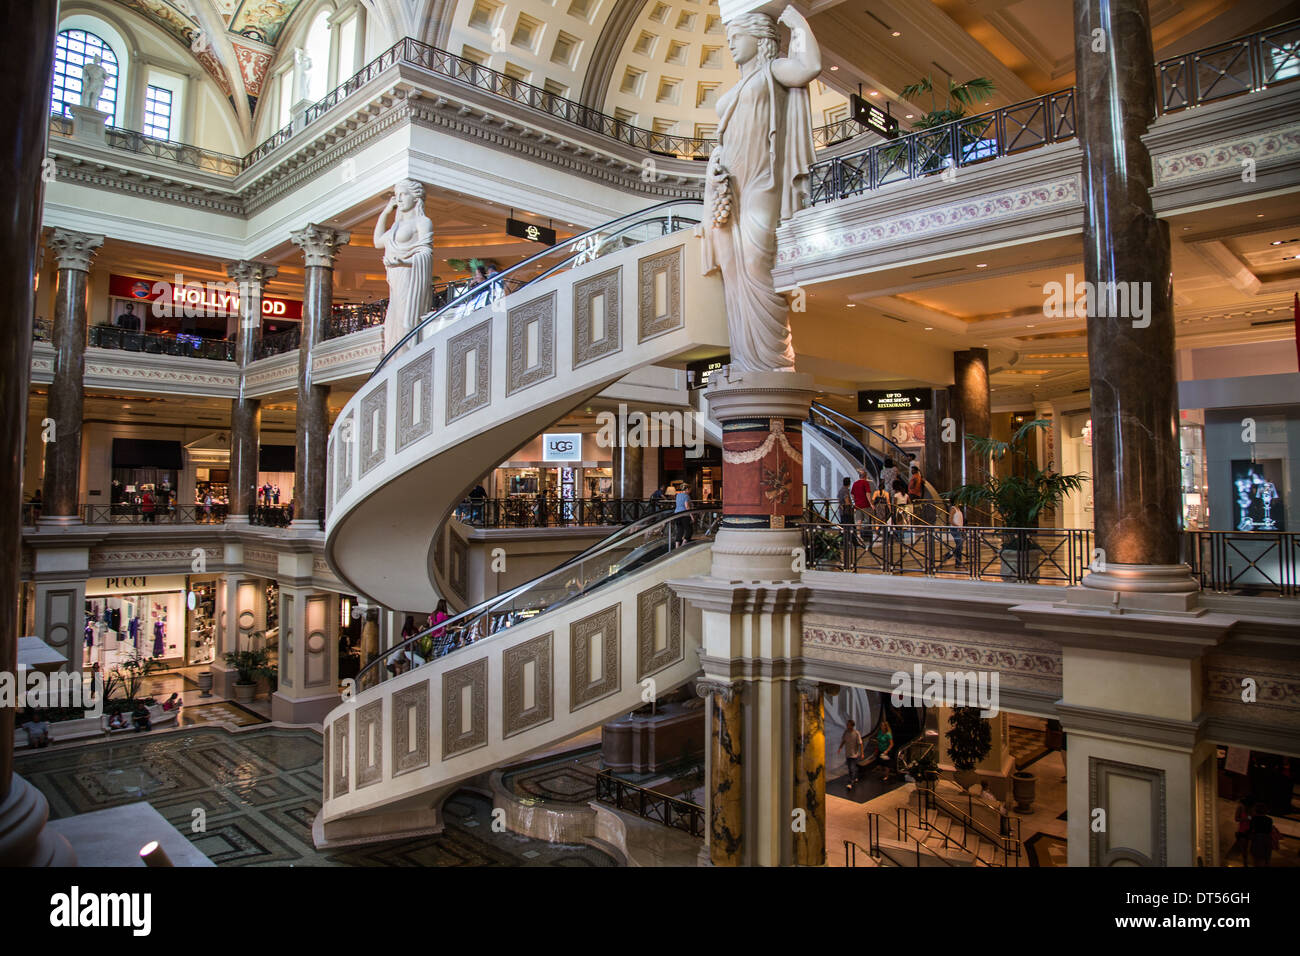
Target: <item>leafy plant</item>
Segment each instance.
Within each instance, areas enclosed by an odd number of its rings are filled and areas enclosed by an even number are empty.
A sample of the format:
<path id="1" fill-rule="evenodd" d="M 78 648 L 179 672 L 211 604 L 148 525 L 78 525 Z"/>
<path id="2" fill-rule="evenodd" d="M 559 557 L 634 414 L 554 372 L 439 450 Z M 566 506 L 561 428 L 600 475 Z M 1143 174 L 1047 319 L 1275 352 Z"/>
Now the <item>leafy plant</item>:
<path id="1" fill-rule="evenodd" d="M 1006 528 L 1034 528 L 1040 516 L 1052 514 L 1067 494 L 1080 491 L 1089 477 L 1085 474 L 1063 475 L 1052 470 L 1050 459 L 1046 468 L 1038 468 L 1028 450 L 1029 439 L 1037 429 L 1050 427 L 1050 422 L 1038 419 L 1026 423 L 1016 430 L 1008 443 L 986 437 L 968 436 L 967 441 L 972 449 L 979 454 L 985 473 L 982 482 L 962 485 L 945 495 L 946 500 L 966 507 L 995 513 Z M 993 466 L 1006 459 L 1011 466 L 1011 474 L 999 477 Z"/>
<path id="2" fill-rule="evenodd" d="M 138 651 L 134 651 L 122 658 L 107 671 L 104 676 L 102 693 L 105 700 L 119 694 L 130 705 L 134 704 L 145 679 L 155 674 L 169 669 L 167 665 L 157 658 L 145 657 Z"/>
<path id="3" fill-rule="evenodd" d="M 980 717 L 979 709 L 974 707 L 960 707 L 955 709 L 949 717 L 948 752 L 954 767 L 960 771 L 970 771 L 990 753 L 992 745 L 992 731 L 989 722 Z"/>
<path id="4" fill-rule="evenodd" d="M 255 684 L 260 678 L 274 679 L 277 675 L 276 669 L 269 664 L 269 653 L 264 647 L 256 650 L 243 650 L 227 652 L 224 657 L 226 665 L 237 671 L 237 684 Z"/>
<path id="5" fill-rule="evenodd" d="M 995 91 L 995 83 L 986 77 L 976 77 L 962 83 L 956 83 L 949 77 L 943 106 L 939 106 L 936 99 L 936 87 L 931 75 L 927 75 L 916 83 L 908 85 L 901 90 L 902 98 L 913 100 L 928 93 L 930 100 L 930 110 L 922 117 L 913 123 L 913 129 L 929 129 L 946 124 L 965 117 L 967 108 L 975 106 L 987 100 Z"/>

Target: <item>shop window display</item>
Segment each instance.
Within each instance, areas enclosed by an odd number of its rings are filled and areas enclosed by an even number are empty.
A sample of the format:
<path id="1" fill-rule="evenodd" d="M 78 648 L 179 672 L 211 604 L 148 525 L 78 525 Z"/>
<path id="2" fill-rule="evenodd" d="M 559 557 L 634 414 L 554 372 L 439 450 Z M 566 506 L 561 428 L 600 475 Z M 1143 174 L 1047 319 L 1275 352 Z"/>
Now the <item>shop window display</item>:
<path id="1" fill-rule="evenodd" d="M 1280 491 L 1283 481 L 1283 462 L 1278 459 L 1252 461 L 1235 460 L 1231 463 L 1234 498 L 1234 527 L 1239 531 L 1281 532 L 1286 530 Z"/>
<path id="2" fill-rule="evenodd" d="M 217 585 L 216 581 L 192 583 L 190 592 L 193 596 L 193 607 L 190 612 L 189 642 L 185 662 L 190 665 L 211 663 L 215 658 L 215 638 Z"/>
<path id="3" fill-rule="evenodd" d="M 106 671 L 124 658 L 138 654 L 146 658 L 177 659 L 184 657 L 181 643 L 184 632 L 184 621 L 182 592 L 88 595 L 85 603 L 84 646 L 84 666 L 87 670 L 96 662 Z"/>

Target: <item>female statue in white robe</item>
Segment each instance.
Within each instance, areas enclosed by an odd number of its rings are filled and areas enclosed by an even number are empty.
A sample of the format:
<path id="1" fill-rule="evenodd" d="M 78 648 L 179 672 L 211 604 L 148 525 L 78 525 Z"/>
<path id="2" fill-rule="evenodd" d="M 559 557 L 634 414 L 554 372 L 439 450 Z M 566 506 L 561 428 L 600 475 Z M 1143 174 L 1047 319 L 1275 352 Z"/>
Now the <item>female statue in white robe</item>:
<path id="1" fill-rule="evenodd" d="M 433 224 L 423 211 L 423 185 L 413 180 L 405 179 L 396 184 L 393 197 L 378 218 L 374 232 L 374 246 L 382 252 L 390 292 L 383 333 L 385 352 L 389 351 L 430 311 L 432 294 Z M 396 211 L 391 227 L 387 225 L 389 213 Z"/>
<path id="2" fill-rule="evenodd" d="M 776 293 L 771 275 L 775 260 L 777 226 L 807 204 L 809 166 L 814 156 L 808 86 L 821 72 L 820 50 L 804 17 L 788 5 L 778 21 L 791 29 L 790 55 L 778 58 L 777 22 L 764 13 L 738 15 L 727 27 L 729 49 L 740 70 L 740 81 L 718 99 L 718 144 L 710 158 L 705 182 L 705 221 L 702 226 L 704 274 L 720 269 L 724 283 L 732 367 L 754 371 L 795 371 L 786 296 Z"/>

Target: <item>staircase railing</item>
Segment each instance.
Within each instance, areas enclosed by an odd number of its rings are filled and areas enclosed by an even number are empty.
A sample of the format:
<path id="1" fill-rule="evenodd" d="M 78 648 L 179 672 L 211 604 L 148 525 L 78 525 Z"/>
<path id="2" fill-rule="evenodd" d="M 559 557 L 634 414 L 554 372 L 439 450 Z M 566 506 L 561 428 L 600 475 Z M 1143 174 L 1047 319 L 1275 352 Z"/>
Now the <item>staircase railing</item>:
<path id="1" fill-rule="evenodd" d="M 958 804 L 939 796 L 934 790 L 918 787 L 916 791 L 918 799 L 918 813 L 922 827 L 943 834 L 946 842 L 950 835 L 930 824 L 929 814 L 931 810 L 945 815 L 962 827 L 962 838 L 953 840 L 960 848 L 988 866 L 1019 866 L 1022 853 L 1022 842 L 1020 838 L 1020 818 L 999 814 L 999 825 L 996 829 L 976 818 L 974 796 L 966 794 L 967 807 L 963 810 Z M 977 839 L 974 850 L 967 846 L 967 838 L 973 832 Z M 992 847 L 990 854 L 985 852 L 985 847 Z"/>
<path id="2" fill-rule="evenodd" d="M 596 779 L 596 800 L 619 809 L 635 813 L 640 817 L 668 827 L 684 831 L 694 837 L 704 837 L 704 808 L 697 804 L 661 793 L 652 789 L 636 785 L 617 777 L 609 769 L 598 773 Z"/>

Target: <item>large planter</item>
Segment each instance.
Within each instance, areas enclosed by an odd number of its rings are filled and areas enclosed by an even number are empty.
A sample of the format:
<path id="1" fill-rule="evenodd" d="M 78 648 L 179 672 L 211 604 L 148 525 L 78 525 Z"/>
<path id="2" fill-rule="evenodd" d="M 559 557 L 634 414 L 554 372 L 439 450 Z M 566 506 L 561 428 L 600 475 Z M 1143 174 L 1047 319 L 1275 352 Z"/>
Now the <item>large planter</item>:
<path id="1" fill-rule="evenodd" d="M 1031 811 L 1036 792 L 1036 777 L 1031 773 L 1023 771 L 1017 771 L 1012 774 L 1012 791 L 1015 802 L 1015 808 L 1017 812 L 1026 813 Z"/>
<path id="2" fill-rule="evenodd" d="M 999 554 L 1001 564 L 1000 575 L 1003 580 L 1008 582 L 1037 583 L 1039 576 L 1038 570 L 1042 561 L 1042 550 L 1032 538 L 1016 536 L 1005 539 Z"/>
<path id="3" fill-rule="evenodd" d="M 979 774 L 975 769 L 967 770 L 956 769 L 953 774 L 953 778 L 956 783 L 964 789 L 969 790 L 973 785 L 979 781 Z"/>
<path id="4" fill-rule="evenodd" d="M 248 702 L 253 700 L 256 693 L 257 687 L 256 683 L 236 683 L 233 685 L 235 700 L 239 702 Z"/>
<path id="5" fill-rule="evenodd" d="M 197 684 L 201 693 L 200 697 L 210 697 L 214 679 L 211 671 L 199 672 L 197 679 Z"/>

